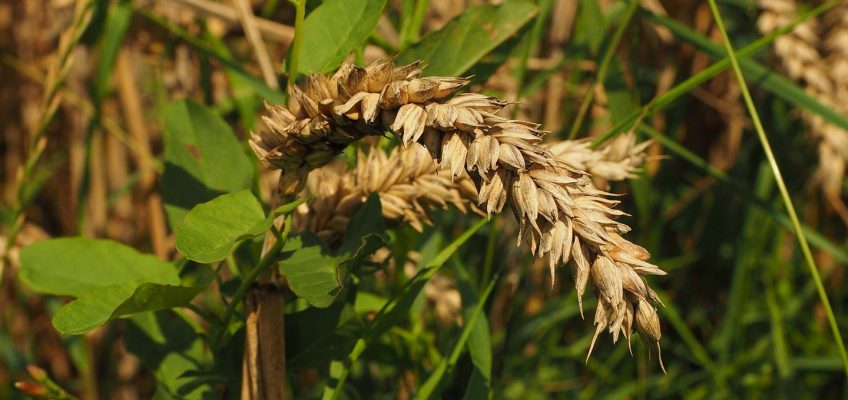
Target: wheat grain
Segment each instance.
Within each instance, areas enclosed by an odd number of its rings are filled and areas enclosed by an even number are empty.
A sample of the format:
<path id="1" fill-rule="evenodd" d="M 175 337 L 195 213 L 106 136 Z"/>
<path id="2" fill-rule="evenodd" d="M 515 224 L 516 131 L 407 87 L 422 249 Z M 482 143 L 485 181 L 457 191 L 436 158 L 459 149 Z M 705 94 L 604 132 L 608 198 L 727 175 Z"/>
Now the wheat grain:
<path id="1" fill-rule="evenodd" d="M 310 173 L 304 194 L 314 198 L 309 204 L 302 205 L 295 214 L 293 230 L 310 230 L 331 243 L 337 241 L 345 231 L 350 220 L 365 202 L 370 193 L 376 193 L 380 196 L 383 218 L 390 222 L 408 223 L 420 232 L 425 224 L 430 224 L 429 214 L 436 208 L 444 208 L 451 204 L 464 213 L 475 208 L 470 199 L 476 198 L 476 191 L 467 175 L 463 179 L 453 180 L 446 176 L 438 174 L 435 165 L 425 149 L 418 146 L 407 149 L 396 149 L 388 154 L 373 146 L 368 152 L 358 152 L 355 170 L 348 173 L 345 161 L 338 159 Z"/>
<path id="2" fill-rule="evenodd" d="M 407 223 L 419 231 L 431 223 L 429 215 L 436 208 L 444 208 L 451 204 L 462 212 L 479 211 L 475 205 L 478 195 L 476 188 L 466 173 L 452 180 L 436 168 L 432 159 L 422 146 L 398 147 L 386 153 L 372 145 L 367 151 L 359 151 L 354 164 L 356 168 L 349 172 L 345 162 L 339 158 L 310 172 L 302 197 L 311 197 L 312 201 L 301 206 L 295 215 L 293 228 L 297 231 L 305 230 L 314 232 L 327 241 L 334 244 L 344 233 L 350 220 L 365 202 L 370 193 L 377 193 L 381 198 L 383 218 L 390 223 Z M 646 158 L 646 148 L 651 142 L 636 143 L 634 134 L 619 135 L 596 150 L 591 149 L 587 140 L 564 141 L 543 144 L 556 158 L 591 173 L 595 185 L 632 178 Z"/>
<path id="3" fill-rule="evenodd" d="M 574 257 L 577 274 L 576 288 L 580 299 L 590 276 L 600 294 L 595 320 L 597 332 L 609 330 L 615 343 L 622 331 L 629 341 L 627 315 L 650 312 L 642 309 L 657 301 L 655 293 L 646 285 L 629 287 L 636 290 L 625 295 L 622 269 L 630 269 L 640 280 L 645 275 L 665 275 L 662 270 L 647 261 L 648 251 L 620 237 L 630 228 L 614 219 L 624 213 L 613 208 L 618 202 L 609 198 L 609 194 L 593 187 L 589 173 L 557 158 L 541 144 L 544 133 L 537 124 L 504 118 L 496 115 L 507 103 L 492 97 L 471 93 L 453 95 L 469 80 L 455 77 L 420 77 L 419 63 L 398 67 L 388 62 L 378 62 L 363 69 L 346 63 L 331 77 L 312 75 L 307 78 L 305 90 L 290 85 L 288 107 L 269 105 L 264 121 L 270 129 L 253 135 L 250 142 L 257 155 L 270 166 L 282 170 L 280 188 L 285 193 L 295 193 L 303 188 L 308 171 L 328 163 L 349 144 L 365 136 L 393 132 L 406 147 L 422 146 L 452 181 L 467 173 L 477 190 L 477 204 L 489 214 L 501 212 L 508 202 L 519 225 L 518 242 L 525 241 L 533 254 L 540 258 L 548 257 L 552 276 L 557 265 L 567 263 Z M 659 342 L 659 334 L 645 340 Z"/>

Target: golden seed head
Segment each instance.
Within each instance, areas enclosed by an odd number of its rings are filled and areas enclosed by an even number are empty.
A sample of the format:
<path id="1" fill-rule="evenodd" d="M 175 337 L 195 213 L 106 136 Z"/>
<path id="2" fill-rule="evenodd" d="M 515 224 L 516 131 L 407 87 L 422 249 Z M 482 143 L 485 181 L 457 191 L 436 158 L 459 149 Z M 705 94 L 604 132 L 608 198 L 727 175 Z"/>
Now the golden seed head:
<path id="1" fill-rule="evenodd" d="M 351 179 L 324 182 L 333 186 L 326 197 L 313 203 L 296 220 L 296 224 L 331 239 L 340 232 L 371 191 L 380 194 L 385 219 L 408 223 L 417 228 L 428 222 L 427 210 L 452 204 L 462 210 L 473 209 L 475 204 L 488 214 L 500 212 L 508 203 L 519 224 L 518 242 L 524 241 L 535 256 L 548 259 L 553 276 L 557 266 L 573 260 L 573 271 L 582 316 L 582 296 L 591 278 L 601 297 L 595 315 L 596 335 L 607 329 L 616 341 L 622 331 L 627 338 L 634 319 L 640 327 L 637 303 L 656 302 L 656 298 L 641 276 L 664 273 L 648 261 L 648 251 L 620 237 L 630 228 L 614 220 L 624 213 L 614 208 L 617 202 L 593 185 L 590 173 L 612 180 L 625 179 L 644 161 L 645 143 L 637 144 L 631 135 L 615 140 L 595 152 L 584 142 L 574 142 L 546 147 L 542 142 L 544 133 L 537 124 L 496 116 L 507 103 L 495 98 L 473 93 L 454 95 L 469 82 L 466 78 L 444 77 L 420 78 L 419 63 L 398 67 L 389 62 L 379 62 L 363 68 L 345 64 L 333 76 L 309 76 L 304 90 L 289 86 L 290 102 L 288 107 L 268 105 L 264 120 L 268 130 L 252 135 L 251 145 L 258 157 L 272 167 L 282 169 L 280 187 L 287 194 L 303 188 L 307 172 L 327 165 L 349 144 L 364 137 L 391 132 L 398 137 L 406 150 L 397 150 L 388 155 L 377 149 L 361 154 Z M 327 166 L 342 175 L 345 169 Z"/>

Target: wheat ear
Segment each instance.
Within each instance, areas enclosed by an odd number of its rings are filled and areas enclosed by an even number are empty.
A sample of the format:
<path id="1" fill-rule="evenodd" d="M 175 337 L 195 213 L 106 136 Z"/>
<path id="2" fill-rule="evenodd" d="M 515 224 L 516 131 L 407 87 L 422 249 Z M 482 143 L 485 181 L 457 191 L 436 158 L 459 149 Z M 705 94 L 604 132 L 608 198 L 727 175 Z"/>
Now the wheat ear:
<path id="1" fill-rule="evenodd" d="M 364 68 L 345 63 L 333 76 L 309 75 L 304 89 L 289 86 L 289 106 L 268 105 L 264 121 L 270 129 L 251 136 L 251 144 L 258 157 L 272 167 L 281 169 L 280 191 L 293 194 L 303 188 L 309 171 L 328 163 L 349 144 L 367 135 L 380 135 L 388 131 L 397 136 L 405 147 L 423 146 L 438 165 L 453 179 L 467 173 L 478 191 L 478 205 L 488 213 L 500 213 L 508 202 L 519 224 L 519 243 L 523 239 L 538 258 L 548 258 L 552 276 L 557 265 L 573 261 L 578 300 L 582 311 L 582 296 L 591 278 L 598 293 L 599 300 L 595 315 L 596 331 L 589 350 L 589 356 L 599 334 L 607 329 L 615 342 L 622 333 L 628 340 L 634 324 L 646 340 L 659 347 L 660 331 L 656 312 L 657 296 L 646 284 L 643 275 L 665 275 L 662 270 L 647 261 L 649 252 L 621 237 L 630 228 L 613 219 L 624 213 L 613 208 L 618 202 L 593 186 L 589 174 L 554 157 L 541 143 L 544 133 L 537 124 L 504 118 L 496 115 L 507 103 L 495 98 L 473 93 L 455 95 L 458 89 L 468 84 L 466 77 L 420 77 L 419 63 L 396 67 L 390 62 L 379 62 Z"/>
<path id="2" fill-rule="evenodd" d="M 293 229 L 297 231 L 311 231 L 331 243 L 335 243 L 344 233 L 350 220 L 365 202 L 370 193 L 377 193 L 381 198 L 383 219 L 390 223 L 407 223 L 420 232 L 425 225 L 431 225 L 430 215 L 434 209 L 452 205 L 464 214 L 469 211 L 480 212 L 476 205 L 478 194 L 476 188 L 466 173 L 454 179 L 439 171 L 426 150 L 422 146 L 397 147 L 385 152 L 373 145 L 366 150 L 357 152 L 354 169 L 349 172 L 345 161 L 338 159 L 310 172 L 303 196 L 313 200 L 301 206 L 295 214 Z M 597 149 L 591 149 L 588 140 L 569 140 L 542 144 L 558 159 L 591 173 L 595 186 L 632 177 L 646 159 L 646 149 L 650 141 L 637 143 L 633 134 L 622 134 L 606 142 Z"/>

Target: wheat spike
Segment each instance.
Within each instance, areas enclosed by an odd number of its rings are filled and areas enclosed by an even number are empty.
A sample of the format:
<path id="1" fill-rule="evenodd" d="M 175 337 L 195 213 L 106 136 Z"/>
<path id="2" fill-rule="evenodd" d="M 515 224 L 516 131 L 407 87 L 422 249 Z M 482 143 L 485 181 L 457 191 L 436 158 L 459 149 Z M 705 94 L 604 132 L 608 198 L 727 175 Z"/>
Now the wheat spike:
<path id="1" fill-rule="evenodd" d="M 425 224 L 431 224 L 429 216 L 433 209 L 452 205 L 463 213 L 470 211 L 481 213 L 475 205 L 478 195 L 476 188 L 467 174 L 463 174 L 454 181 L 437 169 L 432 159 L 422 146 L 398 147 L 386 153 L 374 146 L 370 146 L 368 150 L 356 153 L 355 170 L 348 172 L 345 161 L 337 159 L 311 172 L 302 196 L 313 198 L 311 202 L 301 207 L 295 215 L 294 230 L 310 230 L 332 244 L 343 235 L 350 220 L 365 202 L 370 193 L 377 193 L 381 198 L 383 218 L 389 223 L 407 223 L 417 230 L 422 231 Z M 650 142 L 636 143 L 633 134 L 625 134 L 611 140 L 597 150 L 590 149 L 588 140 L 552 142 L 544 144 L 556 158 L 590 172 L 595 180 L 602 179 L 605 183 L 631 178 L 647 157 L 645 151 Z"/>
<path id="2" fill-rule="evenodd" d="M 489 214 L 501 212 L 508 202 L 519 225 L 519 242 L 524 241 L 536 257 L 548 258 L 552 276 L 556 266 L 574 259 L 581 278 L 576 283 L 578 294 L 583 295 L 590 276 L 600 294 L 595 321 L 598 331 L 609 330 L 615 340 L 625 327 L 628 306 L 636 309 L 639 301 L 656 303 L 656 294 L 646 285 L 631 285 L 626 289 L 623 282 L 633 273 L 641 281 L 644 275 L 665 275 L 661 269 L 647 261 L 648 251 L 622 238 L 630 228 L 614 220 L 623 212 L 612 208 L 618 203 L 605 192 L 595 188 L 588 173 L 556 157 L 541 144 L 544 133 L 537 124 L 504 118 L 496 115 L 507 103 L 495 98 L 473 93 L 454 95 L 469 80 L 455 77 L 420 77 L 419 63 L 398 67 L 389 62 L 378 62 L 363 69 L 346 63 L 331 77 L 310 75 L 304 88 L 289 86 L 290 101 L 288 107 L 269 105 L 264 120 L 270 129 L 253 135 L 250 142 L 257 155 L 270 166 L 282 170 L 280 188 L 286 193 L 294 193 L 303 188 L 308 171 L 328 163 L 349 144 L 365 136 L 392 132 L 406 148 L 422 146 L 443 172 L 454 182 L 466 173 L 477 189 L 477 204 Z"/>
<path id="3" fill-rule="evenodd" d="M 439 174 L 427 151 L 418 145 L 407 149 L 395 149 L 388 154 L 376 147 L 371 147 L 368 152 L 358 152 L 354 170 L 348 173 L 345 161 L 338 159 L 310 173 L 304 192 L 313 198 L 310 203 L 301 207 L 295 215 L 293 229 L 311 231 L 333 244 L 345 231 L 350 220 L 365 202 L 370 193 L 377 193 L 380 197 L 383 218 L 389 222 L 408 223 L 420 232 L 425 224 L 430 224 L 429 214 L 436 208 L 445 208 L 450 204 L 464 213 L 476 209 L 470 199 L 476 198 L 476 190 L 466 174 L 463 179 L 452 180 L 444 174 Z"/>

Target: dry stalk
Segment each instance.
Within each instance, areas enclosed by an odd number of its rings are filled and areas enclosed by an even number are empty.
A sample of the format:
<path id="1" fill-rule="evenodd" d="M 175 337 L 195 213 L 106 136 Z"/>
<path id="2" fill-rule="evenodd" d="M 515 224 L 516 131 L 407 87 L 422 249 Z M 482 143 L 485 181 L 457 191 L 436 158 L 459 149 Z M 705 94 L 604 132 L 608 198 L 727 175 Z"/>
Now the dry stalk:
<path id="1" fill-rule="evenodd" d="M 366 136 L 393 132 L 406 147 L 423 147 L 449 178 L 455 180 L 467 174 L 477 189 L 477 204 L 489 214 L 501 212 L 508 202 L 520 228 L 518 242 L 525 241 L 534 255 L 548 258 L 552 276 L 557 265 L 572 261 L 578 299 L 582 309 L 582 297 L 591 278 L 599 298 L 595 316 L 596 331 L 588 353 L 603 330 L 610 331 L 614 342 L 622 335 L 629 340 L 634 325 L 658 352 L 661 335 L 655 306 L 660 300 L 645 282 L 644 275 L 665 275 L 662 270 L 646 261 L 650 255 L 645 249 L 621 237 L 630 227 L 613 220 L 624 213 L 611 207 L 619 203 L 593 186 L 589 174 L 557 158 L 541 144 L 544 133 L 537 124 L 504 118 L 496 115 L 507 103 L 492 97 L 471 93 L 455 95 L 469 80 L 456 77 L 420 77 L 419 63 L 398 67 L 389 62 L 379 62 L 364 68 L 345 63 L 333 76 L 309 75 L 304 89 L 289 86 L 289 106 L 268 105 L 264 121 L 270 129 L 253 135 L 250 142 L 257 155 L 272 168 L 281 169 L 279 188 L 282 194 L 294 194 L 303 189 L 309 171 L 329 163 L 348 145 Z"/>
<path id="2" fill-rule="evenodd" d="M 818 20 L 810 20 L 796 27 L 791 33 L 781 36 L 775 41 L 774 50 L 788 76 L 804 85 L 807 92 L 814 96 L 822 103 L 844 114 L 848 114 L 848 104 L 844 100 L 848 94 L 848 3 L 843 3 L 830 10 L 824 19 L 826 30 L 821 27 Z M 809 126 L 812 136 L 818 142 L 819 162 L 817 179 L 826 197 L 844 221 L 848 225 L 848 209 L 841 197 L 842 186 L 848 166 L 848 131 L 831 124 L 815 113 L 805 112 L 801 116 Z M 758 23 L 761 32 L 769 33 L 791 22 L 797 14 L 797 3 L 793 0 L 759 0 L 761 11 Z"/>

